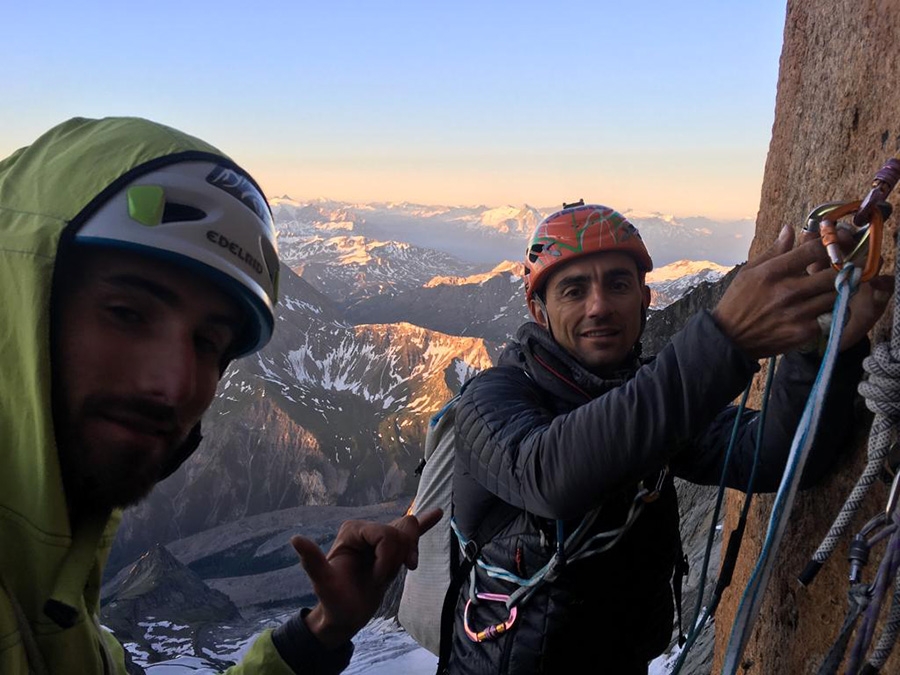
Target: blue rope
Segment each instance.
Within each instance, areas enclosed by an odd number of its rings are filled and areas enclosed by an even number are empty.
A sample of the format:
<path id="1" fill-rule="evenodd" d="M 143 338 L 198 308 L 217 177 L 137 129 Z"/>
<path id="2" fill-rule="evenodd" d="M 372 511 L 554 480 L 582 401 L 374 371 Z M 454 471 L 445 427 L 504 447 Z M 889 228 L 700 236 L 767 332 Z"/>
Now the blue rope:
<path id="1" fill-rule="evenodd" d="M 702 611 L 703 592 L 720 515 L 721 506 L 725 493 L 727 472 L 740 423 L 749 395 L 751 382 L 745 389 L 738 407 L 729 443 L 724 460 L 713 517 L 708 536 L 705 554 L 698 586 L 698 596 L 691 630 L 670 675 L 678 675 L 691 649 L 702 631 L 715 612 L 722 593 L 729 584 L 734 562 L 730 561 L 731 569 L 720 568 L 720 576 L 709 607 Z M 751 472 L 746 488 L 746 493 L 739 520 L 739 524 L 729 537 L 743 537 L 743 524 L 746 520 L 752 498 L 762 441 L 766 415 L 774 371 L 775 359 L 770 357 L 767 373 L 760 414 L 758 418 L 759 429 L 757 434 Z M 728 551 L 732 550 L 730 538 Z M 724 564 L 730 564 L 727 559 Z M 739 538 L 735 543 L 740 544 Z"/>
<path id="2" fill-rule="evenodd" d="M 703 591 L 710 560 L 712 547 L 715 537 L 715 532 L 719 521 L 721 506 L 725 492 L 725 481 L 728 467 L 739 427 L 740 420 L 745 409 L 750 390 L 749 383 L 743 394 L 736 415 L 725 457 L 712 521 L 707 539 L 707 543 L 698 586 L 698 595 L 690 632 L 672 671 L 672 675 L 678 675 L 690 650 L 700 633 L 708 615 L 700 616 L 702 609 Z"/>
<path id="3" fill-rule="evenodd" d="M 739 666 L 754 623 L 758 615 L 763 596 L 774 566 L 774 558 L 780 545 L 787 523 L 785 516 L 791 510 L 804 466 L 813 442 L 838 352 L 850 298 L 858 286 L 861 270 L 847 263 L 839 273 L 835 283 L 837 290 L 830 333 L 820 369 L 794 437 L 785 472 L 774 502 L 766 537 L 756 565 L 742 597 L 731 633 L 723 667 L 723 675 L 735 675 Z"/>

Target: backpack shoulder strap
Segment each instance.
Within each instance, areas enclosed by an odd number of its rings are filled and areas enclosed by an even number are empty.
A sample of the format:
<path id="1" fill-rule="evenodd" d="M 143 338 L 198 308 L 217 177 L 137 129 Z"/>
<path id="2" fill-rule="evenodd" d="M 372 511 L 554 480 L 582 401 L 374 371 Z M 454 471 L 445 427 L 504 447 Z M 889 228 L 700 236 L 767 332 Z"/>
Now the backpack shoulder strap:
<path id="1" fill-rule="evenodd" d="M 455 612 L 460 590 L 462 585 L 474 566 L 477 555 L 467 555 L 460 561 L 460 548 L 458 539 L 454 530 L 452 530 L 451 557 L 453 573 L 441 607 L 439 657 L 436 675 L 446 675 L 449 671 L 449 661 L 452 647 Z"/>
<path id="2" fill-rule="evenodd" d="M 456 608 L 461 587 L 470 574 L 483 547 L 518 514 L 519 510 L 510 505 L 500 502 L 491 511 L 479 526 L 472 538 L 465 543 L 465 555 L 460 556 L 463 549 L 453 520 L 451 527 L 451 563 L 453 572 L 441 610 L 439 659 L 436 675 L 447 675 L 449 671 L 449 660 L 452 649 L 453 636 Z"/>
<path id="3" fill-rule="evenodd" d="M 470 574 L 483 547 L 518 514 L 519 509 L 499 501 L 482 521 L 471 538 L 465 543 L 465 555 L 461 554 L 463 548 L 451 513 L 451 543 L 450 550 L 452 575 L 441 608 L 439 657 L 437 669 L 437 675 L 447 675 L 452 647 L 455 612 L 461 587 Z M 457 403 L 466 387 L 477 374 L 464 382 L 459 391 L 432 420 L 433 425 L 445 414 L 452 404 Z"/>

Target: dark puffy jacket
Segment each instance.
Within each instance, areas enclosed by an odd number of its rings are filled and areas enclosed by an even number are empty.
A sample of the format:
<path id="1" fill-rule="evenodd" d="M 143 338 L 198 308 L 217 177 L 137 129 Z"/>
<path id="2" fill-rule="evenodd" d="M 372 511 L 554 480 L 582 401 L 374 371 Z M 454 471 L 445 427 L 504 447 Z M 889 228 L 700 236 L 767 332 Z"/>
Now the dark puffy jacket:
<path id="1" fill-rule="evenodd" d="M 481 560 L 527 579 L 549 561 L 556 543 L 556 520 L 564 520 L 567 536 L 590 510 L 603 506 L 591 533 L 613 530 L 623 524 L 643 480 L 652 488 L 668 465 L 658 499 L 642 505 L 642 511 L 621 539 L 607 551 L 567 564 L 559 578 L 540 587 L 521 607 L 511 630 L 492 640 L 472 642 L 463 631 L 463 611 L 471 589 L 465 583 L 457 604 L 450 672 L 507 675 L 580 672 L 587 661 L 593 673 L 646 673 L 647 664 L 666 649 L 673 637 L 674 615 L 671 580 L 680 547 L 677 498 L 672 475 L 706 485 L 718 485 L 737 410 L 733 403 L 758 369 L 758 362 L 747 358 L 718 328 L 708 312 L 700 312 L 653 360 L 637 361 L 611 380 L 602 380 L 584 370 L 535 323 L 524 324 L 495 367 L 480 373 L 467 387 L 457 407 L 458 440 L 454 478 L 454 516 L 466 538 L 496 513 L 505 524 L 483 548 Z M 820 367 L 817 357 L 792 353 L 782 358 L 772 385 L 754 491 L 776 491 L 795 430 Z M 829 468 L 849 427 L 854 392 L 868 343 L 840 355 L 816 443 L 804 474 L 804 487 L 814 482 Z M 726 477 L 728 487 L 745 489 L 750 474 L 759 424 L 759 412 L 744 411 Z M 509 614 L 501 602 L 484 601 L 468 609 L 473 630 L 502 622 Z M 476 592 L 507 595 L 518 587 L 491 577 L 476 565 Z"/>

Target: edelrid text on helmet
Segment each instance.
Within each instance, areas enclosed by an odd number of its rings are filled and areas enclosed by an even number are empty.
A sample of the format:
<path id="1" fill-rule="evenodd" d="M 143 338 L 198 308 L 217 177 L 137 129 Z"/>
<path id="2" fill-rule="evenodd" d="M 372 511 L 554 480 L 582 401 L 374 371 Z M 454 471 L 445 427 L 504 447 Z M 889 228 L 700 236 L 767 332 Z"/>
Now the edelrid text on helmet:
<path id="1" fill-rule="evenodd" d="M 260 349 L 270 340 L 274 325 L 274 306 L 277 301 L 278 262 L 276 234 L 267 201 L 253 181 L 234 166 L 212 159 L 208 161 L 181 161 L 145 172 L 138 168 L 133 179 L 101 205 L 84 223 L 74 237 L 78 244 L 125 248 L 179 263 L 208 277 L 239 303 L 248 319 L 246 333 L 240 337 L 234 357 L 244 356 Z"/>
<path id="2" fill-rule="evenodd" d="M 631 255 L 635 260 L 640 271 L 646 273 L 653 269 L 652 260 L 636 227 L 622 215 L 610 207 L 597 204 L 580 204 L 551 214 L 538 225 L 529 241 L 525 256 L 524 280 L 526 293 L 526 303 L 530 306 L 533 295 L 541 290 L 551 271 L 559 265 L 580 257 L 600 252 L 618 251 Z"/>

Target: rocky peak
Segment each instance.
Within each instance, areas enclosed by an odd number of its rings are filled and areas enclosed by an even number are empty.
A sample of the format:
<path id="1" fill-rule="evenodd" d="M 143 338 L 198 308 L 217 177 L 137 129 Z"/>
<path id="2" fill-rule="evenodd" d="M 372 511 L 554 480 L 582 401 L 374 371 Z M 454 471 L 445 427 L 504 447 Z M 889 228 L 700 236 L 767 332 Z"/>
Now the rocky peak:
<path id="1" fill-rule="evenodd" d="M 101 613 L 104 623 L 121 639 L 128 639 L 140 642 L 146 638 L 149 624 L 163 622 L 182 624 L 239 620 L 241 616 L 237 608 L 226 595 L 207 586 L 199 576 L 182 564 L 162 544 L 155 544 L 133 564 L 123 569 L 101 589 Z"/>
<path id="2" fill-rule="evenodd" d="M 507 260 L 499 263 L 488 272 L 464 276 L 436 276 L 424 284 L 424 288 L 430 288 L 444 284 L 459 286 L 476 284 L 480 284 L 504 273 L 508 273 L 513 276 L 522 277 L 523 266 L 521 262 Z"/>

